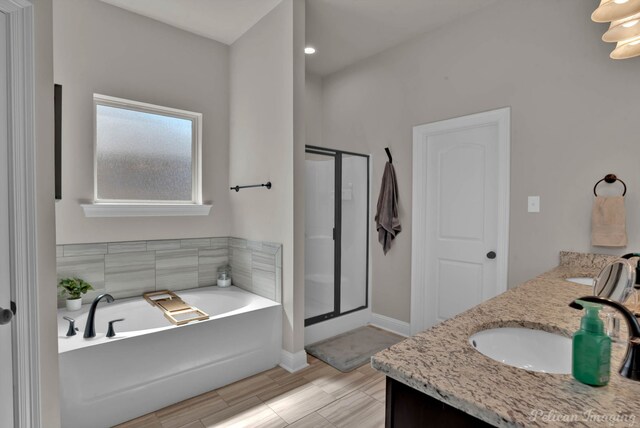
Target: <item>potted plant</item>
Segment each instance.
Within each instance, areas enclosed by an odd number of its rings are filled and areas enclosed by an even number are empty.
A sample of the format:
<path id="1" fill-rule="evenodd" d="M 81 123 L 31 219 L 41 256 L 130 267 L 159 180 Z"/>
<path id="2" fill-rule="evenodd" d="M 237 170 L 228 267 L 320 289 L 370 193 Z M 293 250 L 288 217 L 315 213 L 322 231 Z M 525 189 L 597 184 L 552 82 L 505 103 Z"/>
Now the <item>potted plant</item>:
<path id="1" fill-rule="evenodd" d="M 80 310 L 82 303 L 82 295 L 87 293 L 89 290 L 93 290 L 93 288 L 90 284 L 79 278 L 64 278 L 59 280 L 58 285 L 59 295 L 63 297 L 67 295 L 66 304 L 67 310 L 72 311 Z"/>

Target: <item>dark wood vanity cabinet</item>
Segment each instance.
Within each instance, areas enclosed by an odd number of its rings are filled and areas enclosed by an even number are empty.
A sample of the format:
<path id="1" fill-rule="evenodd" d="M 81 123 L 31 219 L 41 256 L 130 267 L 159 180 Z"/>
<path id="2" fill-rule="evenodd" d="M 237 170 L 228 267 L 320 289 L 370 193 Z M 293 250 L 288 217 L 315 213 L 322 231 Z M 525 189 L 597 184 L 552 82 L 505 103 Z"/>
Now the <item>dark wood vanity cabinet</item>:
<path id="1" fill-rule="evenodd" d="M 468 427 L 472 428 L 481 427 L 490 427 L 490 425 L 464 412 L 427 395 L 387 376 L 386 381 L 386 419 L 385 424 L 386 428 L 417 428 L 436 427 L 459 428 Z"/>

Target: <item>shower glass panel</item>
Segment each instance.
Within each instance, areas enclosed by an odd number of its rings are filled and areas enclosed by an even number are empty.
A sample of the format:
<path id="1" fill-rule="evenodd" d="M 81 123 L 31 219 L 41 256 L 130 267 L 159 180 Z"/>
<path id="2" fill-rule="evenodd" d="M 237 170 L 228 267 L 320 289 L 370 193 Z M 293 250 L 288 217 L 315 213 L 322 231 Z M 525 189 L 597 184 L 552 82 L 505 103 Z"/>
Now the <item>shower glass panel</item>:
<path id="1" fill-rule="evenodd" d="M 367 222 L 363 220 L 368 218 L 368 158 L 344 154 L 342 158 L 342 203 L 341 224 L 342 228 L 341 239 L 341 286 L 340 313 L 348 312 L 367 305 L 367 272 L 368 238 Z"/>
<path id="2" fill-rule="evenodd" d="M 305 325 L 310 325 L 342 315 L 366 308 L 368 304 L 368 274 L 369 156 L 312 146 L 306 146 L 305 219 Z"/>
<path id="3" fill-rule="evenodd" d="M 305 215 L 305 318 L 313 318 L 334 312 L 335 291 L 334 286 L 334 244 L 335 204 L 334 200 L 335 186 L 335 155 L 330 155 L 306 152 L 305 161 L 305 184 L 306 188 Z"/>

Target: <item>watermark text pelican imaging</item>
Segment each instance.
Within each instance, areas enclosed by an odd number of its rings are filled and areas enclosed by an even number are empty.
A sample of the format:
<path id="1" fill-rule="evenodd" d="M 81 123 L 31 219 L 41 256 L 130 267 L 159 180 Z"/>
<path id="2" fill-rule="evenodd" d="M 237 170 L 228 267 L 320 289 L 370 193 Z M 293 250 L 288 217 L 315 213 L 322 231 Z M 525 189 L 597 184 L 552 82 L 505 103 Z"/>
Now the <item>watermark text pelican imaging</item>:
<path id="1" fill-rule="evenodd" d="M 528 418 L 530 421 L 551 422 L 561 422 L 563 423 L 582 422 L 595 425 L 616 427 L 621 426 L 631 427 L 635 426 L 636 416 L 632 414 L 624 413 L 619 413 L 605 414 L 599 413 L 592 409 L 586 410 L 580 413 L 563 413 L 553 410 L 549 410 L 533 409 Z"/>

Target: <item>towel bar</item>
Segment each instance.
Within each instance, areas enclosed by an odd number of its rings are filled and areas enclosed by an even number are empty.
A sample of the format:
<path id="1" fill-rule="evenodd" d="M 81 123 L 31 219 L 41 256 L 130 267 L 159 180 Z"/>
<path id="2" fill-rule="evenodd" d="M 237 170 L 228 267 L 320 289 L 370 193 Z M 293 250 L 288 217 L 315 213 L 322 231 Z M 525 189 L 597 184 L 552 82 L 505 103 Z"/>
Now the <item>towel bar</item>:
<path id="1" fill-rule="evenodd" d="M 262 184 L 250 185 L 242 186 L 238 186 L 230 187 L 230 190 L 234 190 L 238 193 L 240 189 L 250 188 L 261 187 L 266 187 L 267 189 L 271 189 L 272 185 L 273 184 L 269 181 L 266 183 Z"/>
<path id="2" fill-rule="evenodd" d="M 597 186 L 603 181 L 604 181 L 609 184 L 611 184 L 617 181 L 621 182 L 624 187 L 623 193 L 622 196 L 626 196 L 627 187 L 623 180 L 619 179 L 615 174 L 607 174 L 604 178 L 600 179 L 594 186 L 593 190 L 594 194 L 596 197 L 598 196 L 596 190 Z"/>

